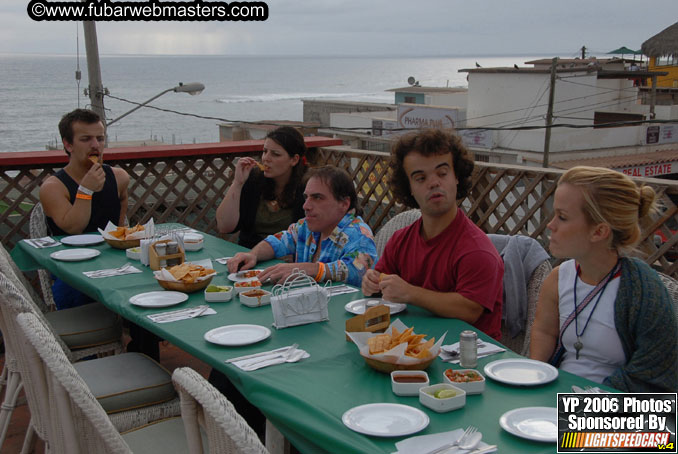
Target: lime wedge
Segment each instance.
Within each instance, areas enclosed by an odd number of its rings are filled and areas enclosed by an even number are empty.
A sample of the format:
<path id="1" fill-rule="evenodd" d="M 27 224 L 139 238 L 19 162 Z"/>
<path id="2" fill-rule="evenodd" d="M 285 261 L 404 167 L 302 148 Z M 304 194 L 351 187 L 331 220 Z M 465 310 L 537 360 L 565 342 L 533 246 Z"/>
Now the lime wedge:
<path id="1" fill-rule="evenodd" d="M 443 389 L 436 391 L 436 392 L 434 396 L 435 397 L 439 399 L 444 399 L 456 396 L 456 391 L 452 389 Z"/>

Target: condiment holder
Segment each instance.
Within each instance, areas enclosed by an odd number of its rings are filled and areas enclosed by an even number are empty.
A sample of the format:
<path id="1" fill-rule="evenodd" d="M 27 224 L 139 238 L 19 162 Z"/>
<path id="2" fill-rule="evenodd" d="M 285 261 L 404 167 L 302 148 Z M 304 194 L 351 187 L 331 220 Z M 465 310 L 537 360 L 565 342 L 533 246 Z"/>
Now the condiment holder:
<path id="1" fill-rule="evenodd" d="M 318 285 L 315 280 L 299 269 L 295 269 L 287 278 L 283 284 L 278 284 L 272 289 L 273 295 L 271 302 L 274 319 L 274 326 L 279 329 L 287 327 L 329 320 L 328 303 L 330 296 L 329 290 Z M 329 286 L 330 280 L 325 284 Z"/>
<path id="2" fill-rule="evenodd" d="M 345 332 L 384 332 L 390 325 L 390 308 L 385 305 L 379 305 L 377 306 L 367 308 L 364 313 L 355 316 L 347 320 L 345 324 Z M 351 341 L 350 337 L 346 334 L 346 340 Z"/>
<path id="3" fill-rule="evenodd" d="M 268 305 L 271 303 L 271 292 L 266 291 L 259 288 L 254 289 L 250 289 L 239 293 L 239 297 L 241 304 L 251 307 L 258 307 Z"/>
<path id="4" fill-rule="evenodd" d="M 448 369 L 442 373 L 445 382 L 462 389 L 469 395 L 482 393 L 485 389 L 486 380 L 480 372 L 474 369 Z M 479 379 L 473 379 L 470 381 L 457 381 L 460 380 L 464 380 L 462 376 L 469 376 Z M 458 380 L 449 378 L 448 371 L 450 375 L 459 376 Z"/>
<path id="5" fill-rule="evenodd" d="M 208 292 L 206 288 L 204 294 L 206 302 L 226 302 L 232 300 L 233 290 L 233 286 L 215 286 L 219 287 L 219 291 Z"/>
<path id="6" fill-rule="evenodd" d="M 447 383 L 443 383 L 419 388 L 419 399 L 421 404 L 439 413 L 455 410 L 466 405 L 466 392 L 462 389 Z M 436 394 L 442 391 L 450 392 L 449 391 L 454 391 L 454 395 L 449 397 L 436 397 Z"/>
<path id="7" fill-rule="evenodd" d="M 425 371 L 413 370 L 396 370 L 391 373 L 391 381 L 393 393 L 399 396 L 417 396 L 419 393 L 419 389 L 426 386 L 429 386 L 429 379 L 428 375 Z"/>
<path id="8" fill-rule="evenodd" d="M 185 259 L 185 253 L 181 245 L 177 241 L 177 253 L 169 254 L 162 251 L 166 249 L 168 243 L 173 241 L 168 239 L 166 240 L 160 240 L 151 244 L 149 248 L 149 264 L 151 269 L 155 271 L 170 266 L 170 262 L 173 260 L 177 261 L 171 265 L 176 265 L 184 263 Z"/>

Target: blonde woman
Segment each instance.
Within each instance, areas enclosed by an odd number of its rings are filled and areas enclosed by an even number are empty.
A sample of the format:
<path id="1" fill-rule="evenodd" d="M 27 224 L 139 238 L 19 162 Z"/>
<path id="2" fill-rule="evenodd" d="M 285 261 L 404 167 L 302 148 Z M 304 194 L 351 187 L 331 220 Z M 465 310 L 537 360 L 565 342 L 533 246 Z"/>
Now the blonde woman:
<path id="1" fill-rule="evenodd" d="M 542 288 L 531 338 L 530 356 L 534 359 L 548 361 L 564 370 L 626 392 L 676 392 L 678 369 L 676 358 L 677 328 L 670 297 L 654 270 L 640 260 L 625 257 L 621 254 L 635 245 L 640 237 L 639 219 L 656 209 L 655 192 L 648 186 L 639 187 L 627 176 L 609 169 L 590 167 L 574 167 L 566 172 L 559 181 L 554 200 L 554 216 L 548 226 L 551 231 L 550 253 L 557 258 L 568 258 L 547 277 Z"/>

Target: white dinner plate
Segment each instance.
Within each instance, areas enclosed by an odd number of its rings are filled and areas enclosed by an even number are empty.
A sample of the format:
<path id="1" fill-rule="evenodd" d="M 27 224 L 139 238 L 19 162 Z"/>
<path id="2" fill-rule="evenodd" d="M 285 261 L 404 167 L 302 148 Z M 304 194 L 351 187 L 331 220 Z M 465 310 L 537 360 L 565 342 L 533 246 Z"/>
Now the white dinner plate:
<path id="1" fill-rule="evenodd" d="M 205 333 L 204 338 L 208 342 L 220 345 L 229 346 L 239 346 L 253 344 L 265 339 L 271 335 L 271 331 L 266 327 L 260 325 L 242 324 L 228 325 L 215 328 Z"/>
<path id="2" fill-rule="evenodd" d="M 359 315 L 364 313 L 366 309 L 377 305 L 383 304 L 389 307 L 391 315 L 399 313 L 403 311 L 407 308 L 407 304 L 395 303 L 386 301 L 381 298 L 364 298 L 349 302 L 345 306 L 345 310 L 351 313 Z"/>
<path id="3" fill-rule="evenodd" d="M 484 367 L 485 374 L 489 377 L 500 382 L 513 385 L 526 386 L 533 386 L 548 383 L 554 380 L 558 377 L 558 370 L 549 364 L 535 360 L 520 358 L 493 361 Z"/>
<path id="4" fill-rule="evenodd" d="M 74 249 L 67 249 L 54 252 L 50 254 L 51 258 L 62 261 L 78 261 L 87 260 L 100 255 L 100 251 L 95 249 L 83 248 L 78 248 Z"/>
<path id="5" fill-rule="evenodd" d="M 256 269 L 252 270 L 248 270 L 240 271 L 236 273 L 230 273 L 227 278 L 233 282 L 244 282 L 254 280 L 258 278 L 256 277 L 244 277 L 244 274 L 250 271 L 258 271 L 262 273 L 263 269 Z"/>
<path id="6" fill-rule="evenodd" d="M 525 407 L 512 410 L 505 413 L 501 416 L 499 422 L 501 427 L 508 432 L 520 437 L 536 441 L 547 442 L 556 442 L 558 437 L 557 412 L 557 408 L 547 407 Z"/>
<path id="7" fill-rule="evenodd" d="M 347 427 L 357 432 L 368 435 L 386 437 L 404 436 L 418 432 L 427 427 L 429 423 L 429 417 L 421 410 L 407 405 L 388 403 L 375 403 L 358 406 L 350 409 L 343 414 L 342 421 Z"/>
<path id="8" fill-rule="evenodd" d="M 175 291 L 153 291 L 135 295 L 129 299 L 129 302 L 134 305 L 142 307 L 148 307 L 155 308 L 172 306 L 183 302 L 188 299 L 188 295 L 184 293 Z"/>
<path id="9" fill-rule="evenodd" d="M 105 241 L 102 235 L 98 234 L 83 234 L 79 235 L 74 235 L 65 237 L 60 240 L 63 244 L 71 246 L 83 246 L 94 245 L 102 243 Z"/>

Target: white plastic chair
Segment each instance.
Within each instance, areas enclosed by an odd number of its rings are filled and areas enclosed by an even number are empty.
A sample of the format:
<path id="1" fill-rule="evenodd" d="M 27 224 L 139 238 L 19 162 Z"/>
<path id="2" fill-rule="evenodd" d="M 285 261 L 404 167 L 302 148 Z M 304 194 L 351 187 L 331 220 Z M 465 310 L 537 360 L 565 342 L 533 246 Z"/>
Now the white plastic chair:
<path id="1" fill-rule="evenodd" d="M 387 242 L 396 231 L 410 225 L 421 217 L 421 213 L 419 209 L 411 209 L 398 214 L 392 218 L 383 226 L 380 229 L 376 234 L 374 239 L 377 251 L 377 256 L 380 257 L 383 253 Z"/>
<path id="2" fill-rule="evenodd" d="M 192 454 L 203 453 L 203 435 L 200 431 L 200 427 L 206 430 L 209 453 L 268 454 L 253 431 L 235 411 L 230 402 L 197 373 L 189 368 L 178 369 L 173 376 L 173 381 L 182 398 L 182 409 L 185 413 L 181 419 L 175 418 L 155 423 L 123 434 L 118 433 L 99 403 L 89 391 L 88 387 L 71 364 L 66 361 L 61 350 L 51 339 L 51 334 L 33 314 L 20 314 L 17 319 L 22 337 L 26 339 L 25 354 L 31 364 L 30 371 L 43 383 L 41 397 L 46 387 L 51 417 L 46 439 L 50 452 L 71 454 L 86 453 L 122 453 L 141 452 L 145 453 L 188 452 Z M 179 426 L 183 419 L 185 431 L 180 430 Z M 43 401 L 32 399 L 34 403 Z"/>

